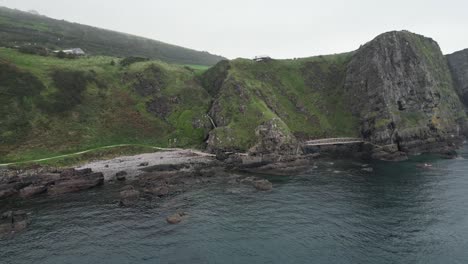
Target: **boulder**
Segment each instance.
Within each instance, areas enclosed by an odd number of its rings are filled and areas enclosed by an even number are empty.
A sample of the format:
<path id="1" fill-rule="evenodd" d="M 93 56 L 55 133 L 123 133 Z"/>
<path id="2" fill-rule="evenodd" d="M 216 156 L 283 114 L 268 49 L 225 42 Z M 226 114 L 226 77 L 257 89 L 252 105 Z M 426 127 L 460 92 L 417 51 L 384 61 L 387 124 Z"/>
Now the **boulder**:
<path id="1" fill-rule="evenodd" d="M 119 181 L 124 181 L 126 180 L 126 176 L 128 175 L 126 171 L 120 171 L 116 173 L 116 179 Z"/>
<path id="2" fill-rule="evenodd" d="M 183 218 L 186 214 L 185 213 L 181 213 L 179 212 L 167 217 L 166 219 L 167 223 L 172 224 L 177 224 L 181 222 Z"/>
<path id="3" fill-rule="evenodd" d="M 138 201 L 140 196 L 140 192 L 136 190 L 135 189 L 133 186 L 129 185 L 123 188 L 120 193 L 120 203 L 118 203 L 122 206 L 128 206 L 136 204 Z"/>
<path id="4" fill-rule="evenodd" d="M 262 191 L 267 191 L 272 190 L 272 186 L 273 187 L 271 182 L 267 180 L 257 180 L 259 181 L 254 181 L 253 184 L 256 189 Z"/>
<path id="5" fill-rule="evenodd" d="M 149 165 L 149 163 L 147 162 L 143 162 L 138 165 L 141 167 L 145 167 Z"/>

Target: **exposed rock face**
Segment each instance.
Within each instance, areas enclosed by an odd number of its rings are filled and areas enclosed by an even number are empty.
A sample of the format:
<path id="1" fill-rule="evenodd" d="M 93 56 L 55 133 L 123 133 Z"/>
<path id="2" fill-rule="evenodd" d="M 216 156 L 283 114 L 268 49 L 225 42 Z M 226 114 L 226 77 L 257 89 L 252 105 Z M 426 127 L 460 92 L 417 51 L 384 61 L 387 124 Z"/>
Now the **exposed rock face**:
<path id="1" fill-rule="evenodd" d="M 359 118 L 361 136 L 372 143 L 383 147 L 377 150 L 376 155 L 382 159 L 399 159 L 405 153 L 440 151 L 452 143 L 446 144 L 458 137 L 463 127 L 466 123 L 466 116 L 461 103 L 455 91 L 446 59 L 442 54 L 437 43 L 431 39 L 408 32 L 407 31 L 385 33 L 360 48 L 354 55 L 348 66 L 347 75 L 344 87 L 346 91 L 349 105 L 353 114 Z"/>
<path id="2" fill-rule="evenodd" d="M 102 173 L 94 173 L 89 169 L 78 170 L 72 169 L 67 169 L 60 172 L 28 172 L 17 175 L 12 175 L 0 177 L 0 199 L 11 197 L 19 196 L 23 198 L 29 198 L 41 194 L 46 193 L 50 195 L 55 195 L 80 191 L 95 187 L 104 184 L 104 178 Z"/>
<path id="3" fill-rule="evenodd" d="M 277 153 L 293 155 L 298 154 L 301 150 L 295 137 L 287 130 L 287 126 L 279 119 L 275 118 L 266 122 L 262 125 L 258 126 L 255 132 L 257 137 L 257 144 L 248 151 L 252 154 L 266 154 Z"/>
<path id="4" fill-rule="evenodd" d="M 453 53 L 454 54 L 447 55 L 447 57 L 454 81 L 455 86 L 459 95 L 462 99 L 465 105 L 468 106 L 468 49 L 466 49 L 461 51 Z"/>

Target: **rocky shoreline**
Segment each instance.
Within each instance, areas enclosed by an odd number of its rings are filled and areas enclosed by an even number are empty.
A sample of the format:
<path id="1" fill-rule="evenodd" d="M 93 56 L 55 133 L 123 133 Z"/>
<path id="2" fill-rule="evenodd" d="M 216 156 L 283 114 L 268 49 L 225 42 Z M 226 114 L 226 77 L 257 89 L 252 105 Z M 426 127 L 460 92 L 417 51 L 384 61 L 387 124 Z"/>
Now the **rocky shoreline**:
<path id="1" fill-rule="evenodd" d="M 167 151 L 115 158 L 110 160 L 97 161 L 74 168 L 63 169 L 43 167 L 38 167 L 26 170 L 0 170 L 0 200 L 11 199 L 31 199 L 40 195 L 53 197 L 70 193 L 78 192 L 108 184 L 116 184 L 121 186 L 119 190 L 119 206 L 134 206 L 140 199 L 149 198 L 163 198 L 175 196 L 199 186 L 215 183 L 240 184 L 246 184 L 259 191 L 270 191 L 274 186 L 261 175 L 289 175 L 312 168 L 317 161 L 324 157 L 350 157 L 365 160 L 373 155 L 353 148 L 336 146 L 316 151 L 306 152 L 299 155 L 257 154 L 224 153 L 216 155 L 188 150 Z M 2 212 L 2 223 L 0 227 L 0 234 L 6 234 L 20 231 L 26 228 L 30 221 L 25 212 Z M 442 145 L 439 152 L 444 157 L 453 159 L 455 144 L 450 146 Z M 185 212 L 177 212 L 165 220 L 172 225 L 178 223 L 185 218 Z M 363 171 L 372 171 L 372 167 L 363 167 Z"/>

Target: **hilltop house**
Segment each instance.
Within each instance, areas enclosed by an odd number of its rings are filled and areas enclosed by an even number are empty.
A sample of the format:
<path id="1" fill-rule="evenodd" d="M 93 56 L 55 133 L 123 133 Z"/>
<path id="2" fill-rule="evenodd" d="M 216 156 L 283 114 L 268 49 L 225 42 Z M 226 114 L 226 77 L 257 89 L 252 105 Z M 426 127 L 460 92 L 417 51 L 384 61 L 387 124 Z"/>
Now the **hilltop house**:
<path id="1" fill-rule="evenodd" d="M 270 57 L 266 55 L 261 55 L 259 56 L 255 56 L 253 60 L 256 62 L 259 62 L 271 60 L 271 57 Z"/>
<path id="2" fill-rule="evenodd" d="M 72 49 L 62 50 L 57 50 L 53 52 L 57 53 L 61 52 L 60 51 L 66 54 L 68 54 L 82 56 L 86 55 L 86 53 L 80 48 L 70 48 Z"/>

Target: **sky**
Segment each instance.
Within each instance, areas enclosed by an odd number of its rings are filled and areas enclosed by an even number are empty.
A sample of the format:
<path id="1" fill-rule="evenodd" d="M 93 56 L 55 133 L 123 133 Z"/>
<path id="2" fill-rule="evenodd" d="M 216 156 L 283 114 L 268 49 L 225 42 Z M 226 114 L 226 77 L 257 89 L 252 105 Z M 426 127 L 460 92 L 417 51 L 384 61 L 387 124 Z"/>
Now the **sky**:
<path id="1" fill-rule="evenodd" d="M 390 1 L 370 0 L 231 0 L 81 0 L 0 0 L 0 5 L 21 10 L 35 10 L 44 15 L 54 18 L 124 32 L 198 50 L 208 51 L 231 59 L 239 57 L 249 58 L 258 55 L 268 55 L 274 58 L 291 58 L 340 53 L 355 50 L 381 33 L 393 30 L 407 30 L 433 38 L 438 42 L 445 54 L 468 48 L 468 14 L 468 0 L 394 0 Z"/>

